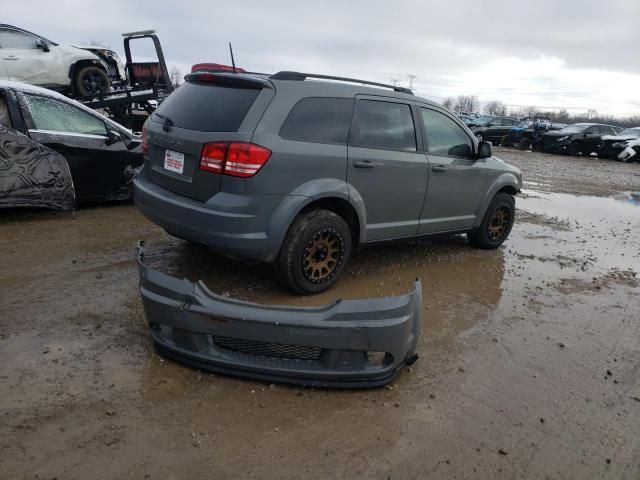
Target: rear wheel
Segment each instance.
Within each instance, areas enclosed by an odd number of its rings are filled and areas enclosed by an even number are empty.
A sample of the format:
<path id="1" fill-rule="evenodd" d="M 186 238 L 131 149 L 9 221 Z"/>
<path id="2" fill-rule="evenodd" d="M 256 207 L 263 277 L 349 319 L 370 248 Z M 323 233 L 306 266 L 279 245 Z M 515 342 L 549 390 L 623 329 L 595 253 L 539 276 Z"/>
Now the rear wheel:
<path id="1" fill-rule="evenodd" d="M 515 218 L 515 201 L 513 197 L 506 193 L 498 193 L 493 199 L 488 208 L 481 224 L 477 229 L 467 235 L 471 245 L 477 248 L 488 249 L 494 249 L 499 247 L 507 238 L 512 228 Z"/>
<path id="2" fill-rule="evenodd" d="M 294 222 L 288 232 L 276 261 L 276 266 L 280 279 L 294 292 L 304 294 L 315 294 L 326 290 L 332 286 L 338 279 L 350 257 L 352 246 L 351 234 L 347 223 L 338 215 L 331 211 L 319 209 L 300 215 Z"/>
<path id="3" fill-rule="evenodd" d="M 92 96 L 108 92 L 110 88 L 110 80 L 107 74 L 102 68 L 95 66 L 87 66 L 77 70 L 74 82 L 74 86 L 76 95 L 81 96 Z"/>
<path id="4" fill-rule="evenodd" d="M 531 143 L 530 139 L 526 138 L 524 138 L 520 140 L 518 144 L 518 148 L 521 150 L 529 150 Z"/>
<path id="5" fill-rule="evenodd" d="M 512 146 L 509 138 L 509 135 L 506 135 L 502 137 L 500 141 L 501 146 L 506 147 L 510 147 Z"/>

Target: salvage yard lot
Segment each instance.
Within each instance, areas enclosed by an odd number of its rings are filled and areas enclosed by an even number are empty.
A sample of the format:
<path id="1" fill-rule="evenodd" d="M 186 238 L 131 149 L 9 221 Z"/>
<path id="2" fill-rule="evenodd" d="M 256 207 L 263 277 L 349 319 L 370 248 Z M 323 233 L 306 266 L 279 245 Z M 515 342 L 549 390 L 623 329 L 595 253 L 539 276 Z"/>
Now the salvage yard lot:
<path id="1" fill-rule="evenodd" d="M 364 476 L 368 478 L 630 478 L 640 478 L 640 328 L 640 206 L 631 204 L 629 192 L 640 192 L 640 165 L 497 148 L 494 153 L 523 170 L 526 190 L 517 198 L 518 218 L 508 242 L 496 251 L 471 250 L 463 237 L 367 248 L 354 258 L 345 275 L 331 290 L 315 297 L 294 297 L 276 283 L 269 267 L 244 265 L 172 238 L 143 218 L 130 203 L 84 208 L 73 214 L 13 211 L 0 218 L 1 271 L 0 276 L 0 465 L 1 478 L 274 478 L 293 477 L 326 478 Z M 337 298 L 362 298 L 408 292 L 415 278 L 422 277 L 424 304 L 420 359 L 387 388 L 361 391 L 335 391 L 271 385 L 207 374 L 162 359 L 153 351 L 138 293 L 134 250 L 138 239 L 147 240 L 148 264 L 171 274 L 204 280 L 213 292 L 266 303 L 325 304 Z"/>

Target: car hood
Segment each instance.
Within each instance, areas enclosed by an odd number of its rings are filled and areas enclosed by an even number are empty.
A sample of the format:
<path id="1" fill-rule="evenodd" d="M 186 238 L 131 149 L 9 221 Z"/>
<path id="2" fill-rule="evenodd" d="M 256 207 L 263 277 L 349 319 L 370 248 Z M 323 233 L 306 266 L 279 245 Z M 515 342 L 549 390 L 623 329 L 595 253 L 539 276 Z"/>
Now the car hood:
<path id="1" fill-rule="evenodd" d="M 624 141 L 636 139 L 640 137 L 636 136 L 624 135 L 626 136 L 616 135 L 606 135 L 602 137 L 602 140 L 607 141 L 605 140 L 620 141 Z"/>
<path id="2" fill-rule="evenodd" d="M 89 60 L 100 61 L 99 57 L 92 53 L 88 51 L 81 48 L 69 45 L 58 45 L 55 49 L 66 57 L 72 58 L 77 61 L 78 60 Z"/>
<path id="3" fill-rule="evenodd" d="M 543 136 L 548 137 L 562 137 L 575 135 L 575 133 L 567 133 L 556 130 L 557 131 L 549 131 L 544 133 Z"/>

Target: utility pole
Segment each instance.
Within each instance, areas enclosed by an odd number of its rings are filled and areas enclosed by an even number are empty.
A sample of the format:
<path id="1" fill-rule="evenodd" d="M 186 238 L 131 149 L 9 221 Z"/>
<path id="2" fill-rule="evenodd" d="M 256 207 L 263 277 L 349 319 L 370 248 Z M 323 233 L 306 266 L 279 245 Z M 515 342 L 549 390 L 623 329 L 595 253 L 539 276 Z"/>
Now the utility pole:
<path id="1" fill-rule="evenodd" d="M 413 89 L 413 82 L 416 77 L 416 75 L 414 74 L 407 74 L 407 76 L 409 80 L 409 89 Z"/>

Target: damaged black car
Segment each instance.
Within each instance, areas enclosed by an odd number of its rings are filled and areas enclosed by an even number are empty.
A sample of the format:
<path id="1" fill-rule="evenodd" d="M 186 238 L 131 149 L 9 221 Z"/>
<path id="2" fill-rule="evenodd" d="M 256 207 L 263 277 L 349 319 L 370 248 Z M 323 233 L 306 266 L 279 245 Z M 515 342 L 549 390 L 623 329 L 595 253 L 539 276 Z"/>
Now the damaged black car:
<path id="1" fill-rule="evenodd" d="M 25 135 L 34 141 L 62 155 L 68 164 L 75 190 L 75 203 L 111 200 L 128 200 L 131 196 L 131 183 L 137 170 L 143 164 L 141 141 L 139 137 L 123 127 L 79 103 L 53 91 L 25 84 L 0 80 L 0 123 Z"/>
<path id="2" fill-rule="evenodd" d="M 640 138 L 640 127 L 632 127 L 624 130 L 616 135 L 607 135 L 602 137 L 602 143 L 599 154 L 600 158 L 604 158 L 618 160 L 618 156 L 627 148 L 629 142 Z"/>
<path id="3" fill-rule="evenodd" d="M 542 135 L 540 145 L 542 151 L 549 153 L 565 153 L 569 155 L 589 155 L 592 153 L 599 154 L 602 143 L 602 137 L 606 135 L 616 135 L 620 129 L 615 126 L 592 123 L 576 123 L 559 130 L 546 132 Z"/>

